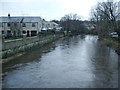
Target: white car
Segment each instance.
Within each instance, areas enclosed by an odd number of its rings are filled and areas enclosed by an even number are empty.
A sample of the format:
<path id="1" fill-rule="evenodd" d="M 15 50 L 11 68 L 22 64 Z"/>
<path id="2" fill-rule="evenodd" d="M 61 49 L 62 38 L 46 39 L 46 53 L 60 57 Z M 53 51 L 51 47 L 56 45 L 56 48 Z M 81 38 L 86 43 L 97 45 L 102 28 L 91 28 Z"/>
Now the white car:
<path id="1" fill-rule="evenodd" d="M 113 37 L 117 38 L 118 36 L 117 32 L 112 32 L 110 35 Z"/>

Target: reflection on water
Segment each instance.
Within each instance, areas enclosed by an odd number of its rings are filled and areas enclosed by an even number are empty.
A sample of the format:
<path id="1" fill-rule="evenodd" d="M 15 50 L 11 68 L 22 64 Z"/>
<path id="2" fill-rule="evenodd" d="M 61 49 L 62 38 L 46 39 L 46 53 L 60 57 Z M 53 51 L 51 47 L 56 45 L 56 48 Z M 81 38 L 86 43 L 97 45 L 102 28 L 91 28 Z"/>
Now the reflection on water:
<path id="1" fill-rule="evenodd" d="M 98 36 L 93 36 L 88 35 L 84 36 L 75 36 L 67 38 L 65 38 L 53 43 L 48 46 L 41 49 L 39 48 L 35 50 L 30 52 L 25 55 L 15 59 L 3 65 L 3 71 L 4 73 L 8 72 L 7 73 L 5 77 L 4 76 L 3 87 L 32 88 L 93 88 L 98 87 L 96 88 L 102 87 L 100 88 L 109 87 L 118 87 L 118 55 L 111 49 L 103 45 L 98 41 Z"/>

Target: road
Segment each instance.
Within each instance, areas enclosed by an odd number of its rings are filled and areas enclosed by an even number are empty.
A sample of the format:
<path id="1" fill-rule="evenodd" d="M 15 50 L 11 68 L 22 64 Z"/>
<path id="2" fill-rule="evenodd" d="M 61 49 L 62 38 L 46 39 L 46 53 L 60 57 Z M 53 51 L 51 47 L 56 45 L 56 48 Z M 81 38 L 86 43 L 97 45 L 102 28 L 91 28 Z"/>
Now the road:
<path id="1" fill-rule="evenodd" d="M 80 35 L 76 36 L 63 38 L 43 47 L 44 48 L 36 48 L 36 49 L 29 52 L 22 56 L 16 58 L 5 64 L 3 64 L 3 73 L 5 74 L 3 82 L 3 88 L 117 88 L 118 86 L 118 57 L 119 57 L 115 52 L 115 51 L 105 46 L 105 45 L 98 41 L 98 37 L 96 36 L 89 35 L 81 36 L 83 35 Z"/>

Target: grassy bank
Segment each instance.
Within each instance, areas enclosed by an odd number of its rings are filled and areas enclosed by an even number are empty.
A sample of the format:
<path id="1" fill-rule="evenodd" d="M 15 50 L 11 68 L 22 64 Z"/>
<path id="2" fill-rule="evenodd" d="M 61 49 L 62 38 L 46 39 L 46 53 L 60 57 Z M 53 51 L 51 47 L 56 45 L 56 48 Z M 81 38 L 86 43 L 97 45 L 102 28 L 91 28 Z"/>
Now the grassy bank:
<path id="1" fill-rule="evenodd" d="M 101 40 L 101 41 L 109 47 L 113 49 L 120 55 L 120 49 L 119 45 L 120 47 L 120 43 L 117 39 L 111 38 L 105 38 Z"/>
<path id="2" fill-rule="evenodd" d="M 2 59 L 3 57 L 3 62 L 6 62 L 14 58 L 22 55 L 27 52 L 34 50 L 36 48 L 41 47 L 46 44 L 48 44 L 54 41 L 59 39 L 61 36 L 62 35 L 57 35 L 59 36 L 54 36 L 50 38 L 48 38 L 48 39 L 41 42 L 42 41 L 38 42 L 35 42 L 31 45 L 27 45 L 23 47 L 13 49 L 13 50 L 5 52 L 4 54 L 3 52 Z M 43 36 L 43 38 L 44 38 L 44 37 Z"/>

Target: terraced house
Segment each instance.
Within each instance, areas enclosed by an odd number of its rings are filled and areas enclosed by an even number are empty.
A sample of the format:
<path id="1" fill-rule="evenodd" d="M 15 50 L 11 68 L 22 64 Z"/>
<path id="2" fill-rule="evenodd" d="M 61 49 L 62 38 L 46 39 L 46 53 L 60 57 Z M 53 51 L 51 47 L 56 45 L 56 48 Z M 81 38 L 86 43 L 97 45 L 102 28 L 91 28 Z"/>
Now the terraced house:
<path id="1" fill-rule="evenodd" d="M 22 17 L 10 17 L 10 15 L 7 16 L 9 17 L 0 17 L 0 30 L 2 34 L 7 34 L 8 37 L 15 36 L 20 36 L 22 33 L 21 29 L 22 30 L 21 24 L 23 19 Z"/>
<path id="2" fill-rule="evenodd" d="M 0 26 L 1 30 L 0 28 L 2 34 L 6 34 L 8 37 L 12 37 L 21 36 L 24 34 L 26 34 L 28 36 L 36 36 L 40 31 L 41 33 L 42 23 L 42 19 L 39 17 L 11 17 L 9 14 L 8 17 L 0 17 L 0 24 L 1 28 Z"/>
<path id="3" fill-rule="evenodd" d="M 29 36 L 36 36 L 40 31 L 41 33 L 42 25 L 42 19 L 39 17 L 23 17 L 22 26 L 23 33 L 26 33 L 28 37 Z"/>
<path id="4" fill-rule="evenodd" d="M 9 37 L 15 37 L 25 35 L 29 37 L 30 36 L 37 36 L 39 32 L 44 31 L 49 31 L 55 29 L 55 30 L 60 29 L 58 24 L 57 24 L 54 22 L 50 22 L 46 21 L 40 17 L 31 17 L 27 16 L 23 17 L 11 17 L 9 13 L 8 17 L 0 17 L 0 33 L 1 31 L 2 35 L 6 35 L 9 39 Z"/>
<path id="5" fill-rule="evenodd" d="M 42 23 L 42 27 L 41 31 L 46 32 L 53 30 L 58 31 L 59 31 L 63 28 L 59 26 L 60 25 L 54 22 L 48 21 L 44 21 L 43 19 Z"/>
<path id="6" fill-rule="evenodd" d="M 44 20 L 43 19 L 42 26 L 42 30 L 43 32 L 47 32 L 48 30 L 48 22 Z"/>

